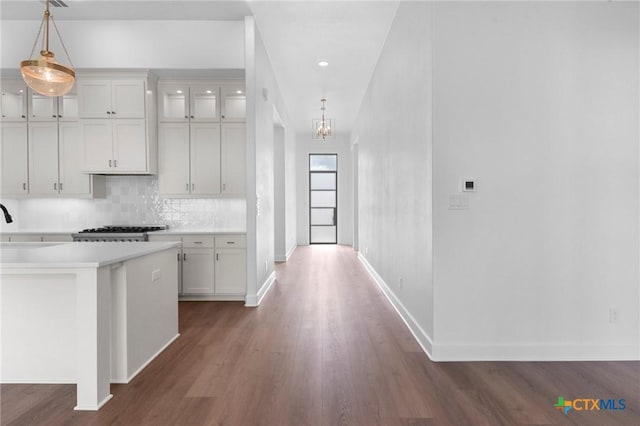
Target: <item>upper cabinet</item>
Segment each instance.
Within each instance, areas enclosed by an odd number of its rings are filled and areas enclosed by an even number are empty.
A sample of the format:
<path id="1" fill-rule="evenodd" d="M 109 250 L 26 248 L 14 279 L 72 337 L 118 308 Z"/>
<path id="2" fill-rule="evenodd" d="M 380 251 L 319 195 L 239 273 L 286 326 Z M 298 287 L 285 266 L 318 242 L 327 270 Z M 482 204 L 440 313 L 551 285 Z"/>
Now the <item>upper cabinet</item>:
<path id="1" fill-rule="evenodd" d="M 77 82 L 79 100 L 79 114 L 81 118 L 146 118 L 145 81 L 142 79 L 84 79 Z"/>
<path id="2" fill-rule="evenodd" d="M 1 93 L 0 110 L 2 121 L 18 121 L 27 122 L 27 85 L 21 80 L 15 80 L 2 80 Z"/>
<path id="3" fill-rule="evenodd" d="M 164 82 L 161 82 L 158 89 L 159 93 L 158 114 L 160 122 L 218 122 L 220 119 L 220 106 L 219 87 L 213 83 Z"/>
<path id="4" fill-rule="evenodd" d="M 74 90 L 60 97 L 55 97 L 45 96 L 29 90 L 28 102 L 29 118 L 29 122 L 39 122 L 74 121 L 78 121 L 79 117 L 78 112 L 78 99 L 77 94 Z"/>
<path id="5" fill-rule="evenodd" d="M 100 174 L 155 174 L 157 170 L 157 127 L 155 117 L 156 97 L 156 80 L 148 73 L 123 73 L 108 74 L 102 73 L 96 75 L 88 73 L 78 78 L 77 84 L 78 100 L 78 112 L 82 125 L 82 138 L 84 146 L 83 169 L 85 173 Z"/>
<path id="6" fill-rule="evenodd" d="M 168 80 L 160 83 L 158 89 L 159 94 L 158 111 L 159 122 L 244 122 L 246 118 L 246 97 L 244 83 L 239 81 L 211 82 L 201 81 L 193 82 Z"/>
<path id="7" fill-rule="evenodd" d="M 221 118 L 223 122 L 244 122 L 246 119 L 246 96 L 244 84 L 230 84 L 221 87 Z"/>

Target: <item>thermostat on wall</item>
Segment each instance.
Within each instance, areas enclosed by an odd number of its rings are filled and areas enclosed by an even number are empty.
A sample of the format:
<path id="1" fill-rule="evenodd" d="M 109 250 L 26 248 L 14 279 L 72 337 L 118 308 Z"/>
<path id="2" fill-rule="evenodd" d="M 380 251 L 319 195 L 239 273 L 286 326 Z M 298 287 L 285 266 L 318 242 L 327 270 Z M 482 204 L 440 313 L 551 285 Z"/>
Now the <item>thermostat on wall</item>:
<path id="1" fill-rule="evenodd" d="M 475 180 L 471 179 L 463 179 L 462 182 L 462 188 L 461 188 L 463 192 L 474 192 L 476 189 L 476 184 Z"/>

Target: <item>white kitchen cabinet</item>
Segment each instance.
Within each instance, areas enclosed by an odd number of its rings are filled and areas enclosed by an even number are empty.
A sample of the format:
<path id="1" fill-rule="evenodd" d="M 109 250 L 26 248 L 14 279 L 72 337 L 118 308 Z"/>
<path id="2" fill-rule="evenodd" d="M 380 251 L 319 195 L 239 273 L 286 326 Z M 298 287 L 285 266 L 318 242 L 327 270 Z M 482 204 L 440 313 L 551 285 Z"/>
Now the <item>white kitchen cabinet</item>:
<path id="1" fill-rule="evenodd" d="M 83 171 L 87 173 L 100 174 L 155 174 L 157 169 L 157 144 L 155 114 L 155 80 L 149 73 L 136 73 L 128 78 L 124 72 L 111 77 L 105 72 L 94 75 L 86 74 L 78 79 L 78 109 L 83 129 L 82 136 L 84 143 Z"/>
<path id="2" fill-rule="evenodd" d="M 215 255 L 216 261 L 215 268 L 215 294 L 228 295 L 232 294 L 239 295 L 244 295 L 246 292 L 246 240 L 245 236 L 237 235 L 227 235 L 223 236 L 216 236 L 215 241 Z"/>
<path id="3" fill-rule="evenodd" d="M 220 99 L 219 95 L 220 89 L 218 85 L 214 82 L 199 82 L 168 81 L 159 83 L 158 88 L 159 93 L 158 100 L 158 114 L 160 122 L 218 122 L 220 119 Z"/>
<path id="4" fill-rule="evenodd" d="M 83 145 L 81 137 L 81 127 L 79 122 L 34 122 L 29 124 L 29 194 L 34 196 L 103 197 L 105 193 L 105 177 L 85 174 L 81 171 Z"/>
<path id="5" fill-rule="evenodd" d="M 221 122 L 244 122 L 246 119 L 246 96 L 244 84 L 238 84 L 226 85 L 221 87 Z"/>
<path id="6" fill-rule="evenodd" d="M 59 97 L 55 97 L 45 96 L 31 90 L 28 90 L 28 109 L 29 113 L 28 122 L 35 122 L 46 121 L 50 122 L 67 121 L 78 121 L 79 117 L 78 112 L 78 99 L 77 94 L 73 91 Z"/>
<path id="7" fill-rule="evenodd" d="M 43 234 L 42 237 L 42 242 L 72 242 L 73 240 L 71 234 Z"/>
<path id="8" fill-rule="evenodd" d="M 220 125 L 211 123 L 160 123 L 159 128 L 159 191 L 161 195 L 170 197 L 175 196 L 194 196 L 203 197 L 220 195 Z"/>
<path id="9" fill-rule="evenodd" d="M 144 119 L 146 115 L 145 98 L 145 79 L 89 79 L 79 79 L 77 83 L 79 116 L 83 118 L 139 118 Z"/>
<path id="10" fill-rule="evenodd" d="M 0 150 L 1 182 L 0 190 L 3 196 L 22 196 L 29 194 L 28 175 L 28 141 L 27 137 L 28 131 L 26 122 L 3 122 L 1 128 Z"/>
<path id="11" fill-rule="evenodd" d="M 182 268 L 183 272 L 182 281 L 182 295 L 206 295 L 214 293 L 214 249 L 192 249 L 183 247 L 183 261 Z"/>
<path id="12" fill-rule="evenodd" d="M 107 120 L 94 119 L 82 121 L 84 147 L 84 153 L 83 170 L 88 173 L 97 173 L 114 174 L 123 173 L 127 174 L 140 173 L 146 173 L 150 170 L 149 153 L 147 146 L 145 119 L 122 119 Z"/>
<path id="13" fill-rule="evenodd" d="M 13 121 L 26 122 L 27 118 L 27 86 L 22 80 L 14 79 L 7 79 L 0 82 L 1 89 L 0 114 L 3 121 Z"/>
<path id="14" fill-rule="evenodd" d="M 14 234 L 9 237 L 10 242 L 42 242 L 42 235 L 38 234 L 28 234 L 24 233 L 26 234 Z"/>
<path id="15" fill-rule="evenodd" d="M 244 123 L 233 124 L 225 123 L 221 127 L 221 156 L 222 188 L 222 194 L 244 196 L 246 185 L 246 132 Z"/>

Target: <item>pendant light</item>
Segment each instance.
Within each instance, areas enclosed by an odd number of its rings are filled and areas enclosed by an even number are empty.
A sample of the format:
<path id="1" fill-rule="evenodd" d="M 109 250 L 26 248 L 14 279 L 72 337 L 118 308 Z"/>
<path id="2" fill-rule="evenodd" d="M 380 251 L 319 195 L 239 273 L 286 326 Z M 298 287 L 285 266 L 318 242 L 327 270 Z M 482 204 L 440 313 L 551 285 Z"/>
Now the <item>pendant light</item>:
<path id="1" fill-rule="evenodd" d="M 21 61 L 20 67 L 22 76 L 26 84 L 37 93 L 47 96 L 61 96 L 69 92 L 73 86 L 75 79 L 75 73 L 73 68 L 62 65 L 56 61 L 54 53 L 49 50 L 49 22 L 52 22 L 68 60 L 71 64 L 70 58 L 54 20 L 49 11 L 49 0 L 46 0 L 46 6 L 41 24 L 28 60 Z M 43 39 L 43 46 L 38 59 L 31 59 L 41 34 L 43 26 L 45 27 Z"/>
<path id="2" fill-rule="evenodd" d="M 321 98 L 322 105 L 321 109 L 322 113 L 322 118 L 312 120 L 313 132 L 313 139 L 322 139 L 323 142 L 326 142 L 326 138 L 330 138 L 334 137 L 334 120 L 325 118 L 325 106 L 326 98 Z"/>

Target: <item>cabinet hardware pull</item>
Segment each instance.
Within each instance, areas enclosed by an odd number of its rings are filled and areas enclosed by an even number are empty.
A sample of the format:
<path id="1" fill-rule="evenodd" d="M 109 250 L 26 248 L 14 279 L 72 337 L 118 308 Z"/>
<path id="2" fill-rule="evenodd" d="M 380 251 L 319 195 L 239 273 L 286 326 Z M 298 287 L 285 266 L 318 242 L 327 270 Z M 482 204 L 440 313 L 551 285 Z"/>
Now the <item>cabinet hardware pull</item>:
<path id="1" fill-rule="evenodd" d="M 186 119 L 190 118 L 186 115 L 183 117 Z"/>
<path id="2" fill-rule="evenodd" d="M 112 160 L 109 160 L 109 167 L 112 167 Z"/>
<path id="3" fill-rule="evenodd" d="M 192 119 L 194 119 L 194 116 L 192 115 L 189 117 Z"/>
<path id="4" fill-rule="evenodd" d="M 111 112 L 112 115 L 116 115 L 116 112 L 115 111 L 111 111 Z"/>
<path id="5" fill-rule="evenodd" d="M 55 183 L 53 184 L 54 190 L 57 190 L 57 183 Z"/>
<path id="6" fill-rule="evenodd" d="M 59 183 L 59 188 L 61 192 L 63 189 L 63 183 L 61 183 L 63 182 Z"/>
<path id="7" fill-rule="evenodd" d="M 109 111 L 105 112 L 109 115 L 112 113 Z"/>
<path id="8" fill-rule="evenodd" d="M 180 259 L 180 253 L 177 253 L 177 260 L 179 263 Z"/>
<path id="9" fill-rule="evenodd" d="M 54 115 L 52 115 L 53 118 L 57 118 L 56 117 L 55 113 Z M 37 115 L 33 114 L 33 118 L 34 117 Z"/>
<path id="10" fill-rule="evenodd" d="M 220 254 L 216 253 L 216 261 L 220 260 L 219 259 L 219 255 Z"/>
<path id="11" fill-rule="evenodd" d="M 114 167 L 117 167 L 117 160 L 114 160 Z"/>
<path id="12" fill-rule="evenodd" d="M 227 244 L 235 244 L 235 242 L 233 241 L 227 241 Z"/>
<path id="13" fill-rule="evenodd" d="M 62 115 L 58 115 L 58 118 L 62 118 L 63 116 Z"/>
<path id="14" fill-rule="evenodd" d="M 25 115 L 21 115 L 21 118 L 26 118 L 26 116 Z"/>
<path id="15" fill-rule="evenodd" d="M 192 183 L 191 187 L 192 191 L 195 189 L 195 184 Z"/>
<path id="16" fill-rule="evenodd" d="M 187 182 L 186 186 L 186 190 L 188 193 L 189 189 L 189 185 Z"/>
<path id="17" fill-rule="evenodd" d="M 187 260 L 186 255 L 186 253 L 184 253 L 183 256 L 183 261 L 186 261 Z"/>
<path id="18" fill-rule="evenodd" d="M 26 183 L 23 183 L 23 190 L 24 190 L 28 189 L 26 187 Z"/>
<path id="19" fill-rule="evenodd" d="M 204 242 L 200 241 L 194 241 L 194 244 L 201 244 Z"/>

